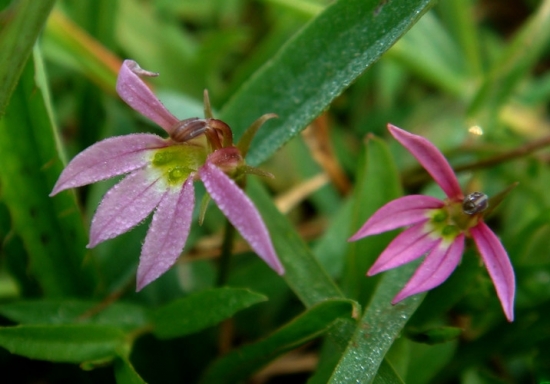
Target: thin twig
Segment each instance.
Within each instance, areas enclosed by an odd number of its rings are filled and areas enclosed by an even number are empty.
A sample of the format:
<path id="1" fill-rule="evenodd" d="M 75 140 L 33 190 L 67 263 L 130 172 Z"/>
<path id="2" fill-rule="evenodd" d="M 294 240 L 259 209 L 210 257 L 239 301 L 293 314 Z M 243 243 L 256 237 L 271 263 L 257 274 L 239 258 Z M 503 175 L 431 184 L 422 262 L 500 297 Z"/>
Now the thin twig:
<path id="1" fill-rule="evenodd" d="M 512 150 L 487 158 L 460 165 L 453 168 L 456 173 L 465 171 L 469 171 L 488 168 L 502 163 L 526 156 L 538 150 L 546 147 L 550 145 L 550 136 L 545 136 L 545 137 L 532 141 Z M 416 188 L 431 179 L 430 177 L 424 169 L 418 169 L 418 171 L 413 171 L 413 173 L 403 178 L 403 185 L 407 188 Z"/>

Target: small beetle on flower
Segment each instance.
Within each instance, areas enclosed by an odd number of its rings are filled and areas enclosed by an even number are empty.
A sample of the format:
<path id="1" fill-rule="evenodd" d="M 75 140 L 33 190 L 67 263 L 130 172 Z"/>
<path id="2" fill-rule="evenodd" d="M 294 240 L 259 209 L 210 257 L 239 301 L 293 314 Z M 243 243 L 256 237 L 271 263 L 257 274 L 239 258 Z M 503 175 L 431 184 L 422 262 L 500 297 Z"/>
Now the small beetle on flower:
<path id="1" fill-rule="evenodd" d="M 205 119 L 193 118 L 180 121 L 169 112 L 155 96 L 139 76 L 157 76 L 158 74 L 141 69 L 135 61 L 125 59 L 118 76 L 116 89 L 121 98 L 135 110 L 156 123 L 168 133 L 169 137 L 165 139 L 153 134 L 134 134 L 106 139 L 93 145 L 79 154 L 69 163 L 60 176 L 50 196 L 67 189 L 85 185 L 120 175 L 128 174 L 125 178 L 106 193 L 96 212 L 91 224 L 89 248 L 128 231 L 141 222 L 155 209 L 154 215 L 143 245 L 137 273 L 137 287 L 138 291 L 167 271 L 176 261 L 183 249 L 189 233 L 195 201 L 193 182 L 200 179 L 213 200 L 252 248 L 268 265 L 281 276 L 285 271 L 276 254 L 266 227 L 257 209 L 233 179 L 238 180 L 246 173 L 267 174 L 245 164 L 244 158 L 253 135 L 264 122 L 276 115 L 270 114 L 264 115 L 253 123 L 239 144 L 234 147 L 231 129 L 227 124 L 212 117 L 208 96 L 205 91 Z"/>
<path id="2" fill-rule="evenodd" d="M 420 163 L 433 178 L 446 194 L 447 198 L 442 201 L 433 197 L 420 195 L 405 196 L 392 201 L 380 208 L 349 240 L 353 242 L 364 237 L 381 233 L 405 226 L 410 226 L 395 238 L 382 253 L 366 274 L 370 276 L 405 264 L 427 254 L 425 259 L 405 286 L 391 302 L 394 304 L 412 295 L 429 290 L 443 283 L 455 269 L 460 261 L 464 249 L 465 237 L 472 237 L 492 280 L 507 319 L 513 321 L 513 306 L 515 290 L 515 279 L 513 269 L 507 254 L 499 239 L 483 221 L 483 214 L 488 205 L 488 197 L 480 192 L 474 192 L 464 196 L 453 170 L 441 152 L 428 140 L 388 124 L 389 131 Z"/>

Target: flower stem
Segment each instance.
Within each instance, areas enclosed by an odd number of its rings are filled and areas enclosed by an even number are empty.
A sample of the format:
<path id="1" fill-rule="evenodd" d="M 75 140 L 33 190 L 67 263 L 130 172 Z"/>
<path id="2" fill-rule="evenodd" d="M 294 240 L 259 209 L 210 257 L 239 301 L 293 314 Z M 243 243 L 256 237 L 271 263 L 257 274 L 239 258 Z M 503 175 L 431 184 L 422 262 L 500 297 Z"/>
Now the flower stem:
<path id="1" fill-rule="evenodd" d="M 216 284 L 219 287 L 223 286 L 226 284 L 229 272 L 229 268 L 235 232 L 235 229 L 232 224 L 227 220 L 225 230 L 224 237 L 221 249 L 221 255 L 219 261 L 219 266 L 217 279 Z"/>
<path id="2" fill-rule="evenodd" d="M 227 283 L 228 276 L 235 232 L 235 228 L 227 219 L 226 222 L 224 237 L 221 249 L 221 255 L 219 261 L 219 266 L 216 284 L 219 288 L 223 286 Z M 221 356 L 227 353 L 231 350 L 233 337 L 233 319 L 230 318 L 225 320 L 220 324 L 218 340 L 218 351 Z"/>

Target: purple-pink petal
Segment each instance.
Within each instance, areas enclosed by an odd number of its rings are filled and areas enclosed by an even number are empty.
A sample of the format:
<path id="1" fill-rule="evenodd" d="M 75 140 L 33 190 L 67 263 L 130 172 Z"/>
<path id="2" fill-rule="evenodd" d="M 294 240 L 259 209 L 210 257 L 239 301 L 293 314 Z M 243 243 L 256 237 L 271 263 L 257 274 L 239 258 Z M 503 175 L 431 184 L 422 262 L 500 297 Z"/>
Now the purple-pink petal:
<path id="1" fill-rule="evenodd" d="M 138 224 L 149 215 L 159 203 L 167 189 L 160 176 L 158 178 L 154 178 L 149 175 L 148 169 L 141 169 L 130 174 L 106 193 L 95 214 L 91 224 L 90 235 L 90 241 L 87 247 L 91 248 L 99 243 L 117 236 L 126 232 Z"/>
<path id="2" fill-rule="evenodd" d="M 487 225 L 483 222 L 479 222 L 477 226 L 471 228 L 470 232 L 474 240 L 491 278 L 494 284 L 500 301 L 507 319 L 511 322 L 514 318 L 513 309 L 515 290 L 515 278 L 513 269 L 507 253 L 502 244 L 497 237 Z"/>
<path id="3" fill-rule="evenodd" d="M 388 128 L 390 132 L 419 162 L 433 178 L 449 198 L 456 200 L 463 200 L 463 195 L 461 189 L 455 174 L 447 160 L 439 150 L 429 141 L 423 137 L 416 135 L 410 133 L 388 123 Z"/>
<path id="4" fill-rule="evenodd" d="M 464 248 L 464 235 L 460 233 L 451 244 L 442 241 L 431 251 L 402 290 L 396 295 L 392 302 L 394 304 L 406 298 L 415 294 L 427 291 L 442 284 L 456 268 L 461 258 Z"/>
<path id="5" fill-rule="evenodd" d="M 193 176 L 190 176 L 181 188 L 175 188 L 168 191 L 161 200 L 154 215 L 143 245 L 137 273 L 137 292 L 159 277 L 174 265 L 184 248 L 190 229 L 195 201 L 194 197 Z"/>
<path id="6" fill-rule="evenodd" d="M 381 254 L 367 273 L 368 277 L 384 271 L 401 266 L 418 258 L 433 248 L 441 239 L 437 237 L 431 236 L 431 232 L 426 229 L 426 224 L 420 223 L 408 228 L 396 237 Z"/>
<path id="7" fill-rule="evenodd" d="M 170 113 L 141 79 L 138 75 L 145 76 L 155 76 L 159 74 L 146 71 L 140 68 L 138 64 L 132 60 L 124 60 L 117 79 L 116 89 L 121 98 L 130 106 L 135 110 L 156 123 L 169 133 L 172 126 L 179 120 Z"/>
<path id="8" fill-rule="evenodd" d="M 152 150 L 167 146 L 167 141 L 154 134 L 132 134 L 106 139 L 95 144 L 75 156 L 62 172 L 50 195 L 54 195 L 65 189 L 82 186 L 130 172 L 145 166 L 150 160 Z"/>
<path id="9" fill-rule="evenodd" d="M 375 212 L 367 221 L 348 241 L 355 241 L 364 237 L 388 231 L 404 226 L 415 224 L 428 219 L 427 214 L 429 210 L 443 207 L 444 203 L 438 199 L 429 196 L 419 195 L 412 195 L 396 199 L 388 203 Z"/>
<path id="10" fill-rule="evenodd" d="M 255 252 L 274 270 L 281 275 L 284 273 L 284 269 L 277 256 L 274 249 L 267 229 L 258 211 L 252 202 L 236 184 L 233 180 L 232 180 L 214 165 L 208 161 L 199 169 L 200 177 L 204 184 L 206 189 L 221 210 L 236 229 L 240 232 L 243 237 L 250 245 Z"/>

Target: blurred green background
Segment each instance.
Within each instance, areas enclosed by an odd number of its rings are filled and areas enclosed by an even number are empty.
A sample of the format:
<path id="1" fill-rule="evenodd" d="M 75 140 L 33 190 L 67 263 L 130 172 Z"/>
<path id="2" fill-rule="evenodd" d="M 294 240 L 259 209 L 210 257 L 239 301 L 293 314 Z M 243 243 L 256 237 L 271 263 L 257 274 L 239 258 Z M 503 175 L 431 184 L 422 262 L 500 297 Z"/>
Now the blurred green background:
<path id="1" fill-rule="evenodd" d="M 550 151 L 550 1 L 522 0 L 359 1 L 283 0 L 101 0 L 62 1 L 0 0 L 0 325 L 0 383 L 168 383 L 187 382 L 316 383 L 330 382 L 441 383 L 539 383 L 550 380 L 550 196 Z M 144 68 L 161 74 L 148 82 L 169 110 L 180 119 L 202 115 L 202 91 L 208 89 L 216 116 L 230 124 L 237 139 L 260 114 L 277 113 L 280 117 L 262 127 L 246 160 L 274 174 L 275 180 L 249 179 L 248 191 L 266 221 L 288 273 L 282 280 L 236 239 L 228 284 L 234 291 L 214 291 L 225 218 L 212 204 L 201 227 L 195 221 L 183 256 L 169 272 L 138 294 L 134 292 L 136 266 L 148 223 L 87 251 L 89 221 L 101 198 L 116 181 L 107 181 L 49 198 L 49 194 L 67 159 L 103 138 L 137 132 L 164 133 L 117 98 L 114 85 L 122 59 L 136 60 Z M 365 272 L 394 235 L 380 235 L 350 244 L 346 240 L 379 206 L 403 193 L 443 194 L 408 153 L 386 134 L 387 122 L 428 138 L 446 154 L 465 188 L 493 195 L 515 182 L 520 182 L 487 222 L 504 243 L 515 269 L 517 282 L 514 323 L 506 323 L 491 281 L 471 245 L 457 270 L 444 285 L 393 308 L 388 301 L 412 274 L 410 267 L 367 278 Z M 177 328 L 195 315 L 199 324 Z M 240 356 L 223 354 L 246 345 Z M 206 291 L 213 295 L 182 302 Z M 164 327 L 177 329 L 166 336 Z"/>

